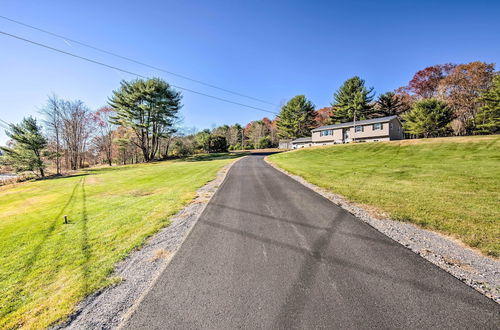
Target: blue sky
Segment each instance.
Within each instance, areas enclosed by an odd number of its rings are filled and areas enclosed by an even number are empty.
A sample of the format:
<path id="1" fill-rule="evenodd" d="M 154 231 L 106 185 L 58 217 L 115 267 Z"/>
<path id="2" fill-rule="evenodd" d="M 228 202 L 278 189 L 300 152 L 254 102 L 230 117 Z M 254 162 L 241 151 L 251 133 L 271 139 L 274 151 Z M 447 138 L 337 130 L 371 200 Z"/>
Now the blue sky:
<path id="1" fill-rule="evenodd" d="M 430 65 L 450 62 L 463 63 L 478 60 L 498 63 L 500 59 L 500 1 L 226 1 L 35 1 L 1 0 L 0 14 L 24 22 L 188 76 L 265 100 L 278 105 L 274 106 L 245 99 L 161 73 L 54 38 L 0 19 L 0 30 L 11 33 L 114 65 L 147 76 L 159 76 L 174 84 L 277 112 L 283 102 L 297 94 L 304 94 L 314 102 L 318 108 L 329 105 L 334 91 L 350 76 L 359 75 L 379 93 L 405 85 L 416 71 Z M 0 119 L 15 123 L 28 114 L 36 115 L 52 92 L 65 99 L 81 99 L 93 110 L 103 105 L 122 79 L 131 79 L 135 77 L 72 58 L 0 35 Z M 200 129 L 222 124 L 244 123 L 270 115 L 184 92 L 183 125 Z M 0 143 L 5 143 L 6 139 L 2 129 Z"/>

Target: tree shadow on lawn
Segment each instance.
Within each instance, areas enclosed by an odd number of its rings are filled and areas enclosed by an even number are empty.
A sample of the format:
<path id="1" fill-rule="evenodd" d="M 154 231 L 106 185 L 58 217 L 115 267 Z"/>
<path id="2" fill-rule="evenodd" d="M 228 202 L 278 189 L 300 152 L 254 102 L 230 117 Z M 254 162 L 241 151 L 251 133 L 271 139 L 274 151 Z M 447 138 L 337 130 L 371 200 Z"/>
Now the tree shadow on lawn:
<path id="1" fill-rule="evenodd" d="M 84 294 L 88 294 L 89 282 L 89 277 L 90 273 L 89 266 L 89 262 L 91 255 L 89 240 L 88 235 L 88 222 L 87 201 L 87 197 L 85 187 L 85 178 L 83 178 L 81 187 L 82 189 L 82 222 L 81 249 L 84 259 L 82 265 L 82 277 L 83 281 L 82 286 Z"/>
<path id="2" fill-rule="evenodd" d="M 69 198 L 59 212 L 53 219 L 42 238 L 40 242 L 33 250 L 32 254 L 27 260 L 25 267 L 26 268 L 23 277 L 26 277 L 31 271 L 33 266 L 36 262 L 44 246 L 48 240 L 55 230 L 57 226 L 56 226 L 58 221 L 62 221 L 62 216 L 67 207 L 70 205 L 74 198 L 78 187 L 83 181 L 82 177 L 74 186 L 72 192 Z"/>
<path id="3" fill-rule="evenodd" d="M 39 178 L 35 180 L 37 181 L 43 181 L 56 180 L 60 180 L 72 178 L 86 176 L 91 174 L 87 173 L 74 173 L 76 174 L 64 175 L 58 175 L 48 176 L 43 178 Z"/>
<path id="4" fill-rule="evenodd" d="M 208 161 L 219 160 L 230 159 L 234 159 L 242 157 L 251 154 L 248 152 L 230 152 L 226 153 L 218 153 L 200 154 L 191 156 L 184 158 L 180 158 L 175 161 L 186 162 L 191 162 Z"/>
<path id="5" fill-rule="evenodd" d="M 56 230 L 58 221 L 63 221 L 62 216 L 69 205 L 73 202 L 78 188 L 84 179 L 82 178 L 74 185 L 70 196 L 58 213 L 52 220 L 48 228 L 46 229 L 44 234 L 40 241 L 34 248 L 31 254 L 27 259 L 24 265 L 22 275 L 18 276 L 21 280 L 20 286 L 15 291 L 15 295 L 16 299 L 11 300 L 9 306 L 5 306 L 5 310 L 8 313 L 15 310 L 27 299 L 30 294 L 28 288 L 23 287 L 26 283 L 22 282 L 34 271 L 34 266 L 38 260 L 43 249 L 50 238 Z M 0 315 L 4 315 L 1 312 Z"/>

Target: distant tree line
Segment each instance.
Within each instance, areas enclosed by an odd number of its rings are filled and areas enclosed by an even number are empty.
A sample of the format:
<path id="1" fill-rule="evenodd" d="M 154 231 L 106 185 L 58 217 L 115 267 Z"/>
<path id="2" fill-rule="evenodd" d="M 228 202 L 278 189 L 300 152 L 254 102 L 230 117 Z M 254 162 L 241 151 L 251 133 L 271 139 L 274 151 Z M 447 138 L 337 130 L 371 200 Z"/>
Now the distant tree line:
<path id="1" fill-rule="evenodd" d="M 95 111 L 90 110 L 82 101 L 63 100 L 52 94 L 42 110 L 43 120 L 27 117 L 18 124 L 12 124 L 6 132 L 10 140 L 6 146 L 1 148 L 0 164 L 18 172 L 31 171 L 43 177 L 47 166 L 54 174 L 100 164 L 126 164 L 144 162 L 172 157 L 182 157 L 197 153 L 225 152 L 229 150 L 244 150 L 277 147 L 280 139 L 292 139 L 309 136 L 312 128 L 324 125 L 394 115 L 400 118 L 409 137 L 433 137 L 440 136 L 500 133 L 500 76 L 493 63 L 473 62 L 466 64 L 445 64 L 431 66 L 417 72 L 406 86 L 375 96 L 374 88 L 366 86 L 364 80 L 356 76 L 345 81 L 334 94 L 330 106 L 315 110 L 315 105 L 303 95 L 297 95 L 284 104 L 275 119 L 265 117 L 246 124 L 223 125 L 209 130 L 187 133 L 180 128 L 181 94 L 161 79 L 140 79 L 128 82 L 122 81 L 120 87 L 112 93 L 107 105 Z"/>
<path id="2" fill-rule="evenodd" d="M 487 134 L 495 134 L 500 132 L 500 82 L 499 73 L 495 71 L 495 65 L 482 62 L 472 62 L 467 64 L 447 64 L 431 66 L 417 72 L 407 85 L 399 88 L 392 92 L 387 92 L 374 98 L 373 88 L 366 88 L 364 80 L 358 77 L 349 78 L 334 94 L 334 100 L 331 105 L 332 114 L 326 122 L 333 123 L 352 121 L 355 116 L 359 120 L 395 115 L 400 117 L 407 133 L 414 137 L 430 137 L 456 135 Z"/>
<path id="3" fill-rule="evenodd" d="M 403 123 L 408 137 L 431 137 L 457 135 L 486 134 L 500 134 L 500 75 L 495 70 L 495 64 L 480 62 L 473 62 L 466 64 L 447 64 L 431 66 L 417 72 L 407 85 L 375 96 L 374 87 L 367 87 L 364 80 L 357 76 L 347 79 L 333 95 L 331 106 L 315 110 L 315 105 L 303 95 L 297 95 L 283 105 L 278 116 L 272 120 L 267 118 L 249 123 L 243 129 L 240 125 L 231 126 L 223 125 L 209 132 L 213 135 L 225 136 L 230 149 L 246 149 L 276 147 L 280 139 L 292 139 L 310 136 L 313 128 L 324 125 L 390 116 L 398 116 Z M 227 133 L 230 128 L 233 135 Z M 239 136 L 239 140 L 230 136 Z"/>
<path id="4" fill-rule="evenodd" d="M 54 95 L 49 97 L 47 103 L 41 111 L 44 120 L 38 121 L 32 117 L 25 118 L 18 124 L 11 124 L 6 133 L 10 139 L 6 146 L 0 148 L 3 154 L 0 158 L 0 164 L 17 172 L 31 171 L 41 177 L 45 176 L 45 168 L 49 167 L 54 174 L 58 175 L 64 172 L 101 164 L 124 164 L 146 162 L 167 157 L 173 136 L 176 132 L 176 124 L 179 120 L 178 113 L 181 107 L 181 94 L 161 79 L 138 79 L 130 82 L 122 81 L 120 88 L 114 91 L 107 105 L 95 111 L 91 111 L 81 100 L 71 101 L 62 99 Z"/>

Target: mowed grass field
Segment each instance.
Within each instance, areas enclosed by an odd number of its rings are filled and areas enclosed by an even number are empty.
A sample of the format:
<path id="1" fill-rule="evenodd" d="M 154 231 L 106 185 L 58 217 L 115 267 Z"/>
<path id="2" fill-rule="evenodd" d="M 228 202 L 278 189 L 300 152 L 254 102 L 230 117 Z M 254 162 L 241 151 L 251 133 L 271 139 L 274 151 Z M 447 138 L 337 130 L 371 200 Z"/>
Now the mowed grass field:
<path id="1" fill-rule="evenodd" d="M 312 148 L 272 155 L 268 158 L 274 164 L 315 184 L 345 197 L 351 201 L 369 206 L 378 213 L 388 215 L 394 219 L 414 223 L 426 228 L 439 231 L 459 239 L 469 246 L 480 249 L 484 254 L 496 257 L 500 257 L 500 136 L 484 136 L 428 139 L 342 145 Z"/>
<path id="2" fill-rule="evenodd" d="M 87 295 L 119 280 L 111 277 L 115 264 L 133 249 L 144 243 L 145 239 L 169 223 L 169 218 L 195 197 L 196 190 L 216 177 L 216 172 L 239 155 L 191 158 L 186 161 L 172 161 L 86 170 L 75 176 L 19 184 L 14 186 L 0 187 L 0 328 L 43 328 L 63 319 L 74 310 L 75 305 Z M 63 224 L 63 215 L 68 215 L 69 224 Z"/>

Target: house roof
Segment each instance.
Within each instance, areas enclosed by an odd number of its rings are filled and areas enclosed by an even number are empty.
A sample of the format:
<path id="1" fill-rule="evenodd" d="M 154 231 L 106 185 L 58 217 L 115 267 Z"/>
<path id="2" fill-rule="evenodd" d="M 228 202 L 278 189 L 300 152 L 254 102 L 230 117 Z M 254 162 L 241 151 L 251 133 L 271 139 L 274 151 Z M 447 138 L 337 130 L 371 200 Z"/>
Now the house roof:
<path id="1" fill-rule="evenodd" d="M 302 138 L 298 138 L 290 142 L 293 143 L 303 143 L 312 142 L 312 137 L 304 137 Z"/>
<path id="2" fill-rule="evenodd" d="M 356 121 L 356 125 L 364 125 L 376 123 L 380 123 L 387 122 L 395 118 L 397 118 L 397 116 L 389 116 L 385 117 L 377 118 L 372 119 Z M 350 122 L 349 122 L 338 124 L 323 126 L 313 129 L 312 132 L 321 131 L 321 130 L 330 129 L 349 127 L 353 126 L 354 122 L 352 121 Z"/>

